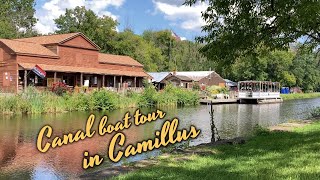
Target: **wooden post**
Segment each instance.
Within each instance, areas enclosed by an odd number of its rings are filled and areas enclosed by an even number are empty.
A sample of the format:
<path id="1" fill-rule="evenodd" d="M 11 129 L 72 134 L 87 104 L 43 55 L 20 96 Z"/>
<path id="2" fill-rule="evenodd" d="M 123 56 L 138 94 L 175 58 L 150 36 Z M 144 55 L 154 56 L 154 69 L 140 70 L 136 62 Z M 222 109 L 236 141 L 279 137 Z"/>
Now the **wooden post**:
<path id="1" fill-rule="evenodd" d="M 81 73 L 80 76 L 80 87 L 84 86 L 83 85 L 83 73 Z"/>
<path id="2" fill-rule="evenodd" d="M 117 88 L 116 83 L 116 76 L 114 76 L 114 88 Z"/>
<path id="3" fill-rule="evenodd" d="M 137 86 L 137 79 L 138 78 L 134 77 L 134 88 L 138 87 Z"/>
<path id="4" fill-rule="evenodd" d="M 57 81 L 57 72 L 54 72 L 54 83 L 58 82 Z"/>
<path id="5" fill-rule="evenodd" d="M 122 84 L 122 76 L 120 76 L 120 87 L 121 89 L 123 85 Z"/>
<path id="6" fill-rule="evenodd" d="M 103 75 L 102 80 L 102 86 L 104 89 L 105 85 L 105 75 Z"/>
<path id="7" fill-rule="evenodd" d="M 26 91 L 27 85 L 27 70 L 24 70 L 24 88 Z"/>

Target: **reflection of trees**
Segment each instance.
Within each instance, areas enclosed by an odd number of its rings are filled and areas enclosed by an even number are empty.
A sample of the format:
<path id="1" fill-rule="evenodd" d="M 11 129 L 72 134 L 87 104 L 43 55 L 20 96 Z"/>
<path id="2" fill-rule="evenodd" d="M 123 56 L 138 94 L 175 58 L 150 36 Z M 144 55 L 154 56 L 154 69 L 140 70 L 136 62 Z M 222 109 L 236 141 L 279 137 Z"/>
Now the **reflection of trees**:
<path id="1" fill-rule="evenodd" d="M 32 172 L 37 167 L 43 165 L 52 167 L 52 171 L 56 171 L 56 173 L 76 175 L 83 172 L 82 166 L 83 154 L 84 151 L 88 151 L 90 155 L 99 154 L 105 156 L 111 139 L 114 134 L 99 136 L 97 132 L 92 138 L 81 141 L 50 150 L 46 153 L 40 153 L 36 147 L 36 137 L 41 127 L 45 124 L 50 124 L 53 128 L 53 133 L 52 137 L 60 136 L 67 133 L 73 132 L 84 127 L 88 115 L 84 113 L 77 113 L 73 116 L 67 112 L 65 114 L 59 115 L 34 116 L 23 119 L 23 117 L 3 120 L 0 121 L 0 161 L 1 171 L 5 172 L 8 174 L 20 174 L 20 172 L 27 171 Z M 126 144 L 134 144 L 135 142 L 144 140 L 145 138 L 144 126 L 137 127 L 132 124 L 132 128 L 124 131 L 127 137 Z M 122 119 L 125 112 L 121 114 L 112 114 L 109 119 L 112 124 Z M 93 130 L 97 130 L 98 124 L 100 117 L 97 115 Z M 147 124 L 148 128 L 152 129 L 152 124 Z M 46 120 L 41 120 L 41 117 Z"/>

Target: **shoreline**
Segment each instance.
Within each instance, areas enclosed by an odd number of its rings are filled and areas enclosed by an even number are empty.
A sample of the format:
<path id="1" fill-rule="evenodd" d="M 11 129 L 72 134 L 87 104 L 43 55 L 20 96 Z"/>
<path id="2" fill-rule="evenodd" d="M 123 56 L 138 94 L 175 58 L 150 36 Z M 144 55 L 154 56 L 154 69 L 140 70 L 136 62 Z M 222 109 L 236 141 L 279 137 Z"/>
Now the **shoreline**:
<path id="1" fill-rule="evenodd" d="M 317 92 L 313 93 L 303 93 L 287 94 L 281 94 L 280 96 L 284 101 L 291 100 L 307 99 L 320 98 L 320 92 Z"/>
<path id="2" fill-rule="evenodd" d="M 194 160 L 194 156 L 201 157 L 205 157 L 217 154 L 216 150 L 212 150 L 212 148 L 217 148 L 226 146 L 225 148 L 242 145 L 246 145 L 248 143 L 254 138 L 262 134 L 266 134 L 274 132 L 291 132 L 296 129 L 302 128 L 308 125 L 311 125 L 316 122 L 320 121 L 315 119 L 313 120 L 298 120 L 293 122 L 283 123 L 263 129 L 259 129 L 257 133 L 251 137 L 244 138 L 242 137 L 238 137 L 230 139 L 224 139 L 211 143 L 206 143 L 195 146 L 182 149 L 174 149 L 169 152 L 166 152 L 158 156 L 143 160 L 129 163 L 124 165 L 118 166 L 114 166 L 86 174 L 80 176 L 81 179 L 98 179 L 105 178 L 103 179 L 115 178 L 142 170 L 142 171 L 146 168 L 151 168 L 155 167 L 163 162 L 167 162 L 173 160 L 179 162 L 186 162 Z"/>

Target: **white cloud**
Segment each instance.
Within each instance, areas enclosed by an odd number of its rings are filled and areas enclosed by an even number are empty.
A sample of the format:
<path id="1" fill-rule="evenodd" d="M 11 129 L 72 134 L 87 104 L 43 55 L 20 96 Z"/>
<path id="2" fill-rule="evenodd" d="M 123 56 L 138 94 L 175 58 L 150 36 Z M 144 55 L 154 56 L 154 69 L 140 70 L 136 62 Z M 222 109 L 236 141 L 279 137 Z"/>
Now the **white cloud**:
<path id="1" fill-rule="evenodd" d="M 184 41 L 188 39 L 185 37 L 180 37 L 181 41 Z"/>
<path id="2" fill-rule="evenodd" d="M 201 26 L 205 25 L 204 21 L 201 17 L 201 12 L 205 10 L 208 6 L 206 3 L 198 3 L 192 6 L 187 6 L 181 5 L 181 1 L 171 1 L 171 2 L 167 0 L 153 0 L 154 6 L 155 4 L 156 11 L 160 12 L 164 14 L 166 19 L 176 23 L 182 28 L 186 30 L 199 31 L 201 30 Z"/>
<path id="3" fill-rule="evenodd" d="M 77 6 L 84 6 L 88 9 L 90 9 L 100 16 L 106 15 L 112 17 L 113 19 L 117 19 L 118 17 L 105 9 L 109 8 L 108 7 L 112 6 L 117 8 L 122 6 L 126 0 L 73 0 L 49 0 L 48 2 L 44 3 L 40 9 L 37 9 L 36 13 L 36 17 L 39 21 L 37 23 L 35 27 L 39 32 L 45 34 L 53 32 L 56 30 L 56 27 L 53 19 L 57 19 L 60 15 L 64 14 L 66 9 L 72 9 L 76 7 Z"/>

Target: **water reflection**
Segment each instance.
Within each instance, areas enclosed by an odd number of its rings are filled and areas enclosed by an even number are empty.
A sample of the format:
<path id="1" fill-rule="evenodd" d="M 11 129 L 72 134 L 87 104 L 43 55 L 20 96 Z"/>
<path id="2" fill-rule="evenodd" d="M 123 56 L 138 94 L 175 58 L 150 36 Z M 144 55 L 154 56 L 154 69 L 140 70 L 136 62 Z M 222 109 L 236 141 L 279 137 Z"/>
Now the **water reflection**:
<path id="1" fill-rule="evenodd" d="M 47 124 L 52 125 L 54 132 L 54 136 L 60 136 L 69 132 L 74 132 L 80 129 L 84 129 L 85 123 L 90 113 L 77 112 L 75 113 L 52 114 L 40 115 L 16 116 L 6 116 L 0 117 L 0 179 L 68 179 L 77 177 L 84 172 L 82 166 L 83 152 L 88 150 L 91 155 L 100 154 L 106 158 L 101 168 L 112 165 L 107 159 L 107 154 L 109 142 L 114 134 L 102 136 L 95 135 L 93 138 L 64 146 L 60 148 L 51 149 L 45 154 L 39 152 L 36 148 L 36 137 L 41 127 Z M 245 105 L 242 104 L 214 105 L 216 125 L 222 138 L 230 138 L 249 135 L 257 124 L 265 127 L 285 122 L 290 119 L 299 119 L 306 118 L 308 111 L 316 106 L 320 106 L 320 99 L 310 99 L 306 100 L 287 101 L 281 104 Z M 167 114 L 166 119 L 171 119 L 177 116 L 180 120 L 179 128 L 188 128 L 192 124 L 202 131 L 198 138 L 190 141 L 190 145 L 194 145 L 209 142 L 211 137 L 209 107 L 207 106 L 197 106 L 199 107 L 181 108 L 162 108 Z M 133 125 L 130 129 L 124 131 L 127 137 L 126 144 L 133 144 L 154 137 L 155 130 L 159 130 L 162 125 L 163 121 L 159 120 L 137 127 Z M 126 111 L 124 110 L 109 112 L 93 112 L 96 116 L 96 120 L 94 126 L 96 128 L 101 116 L 105 114 L 109 116 L 108 122 L 113 124 L 122 119 Z M 134 161 L 158 155 L 161 151 L 154 151 L 137 156 L 128 158 L 116 164 L 117 165 L 130 161 Z M 151 109 L 142 109 L 144 113 L 151 112 Z M 129 111 L 133 113 L 135 109 Z"/>

